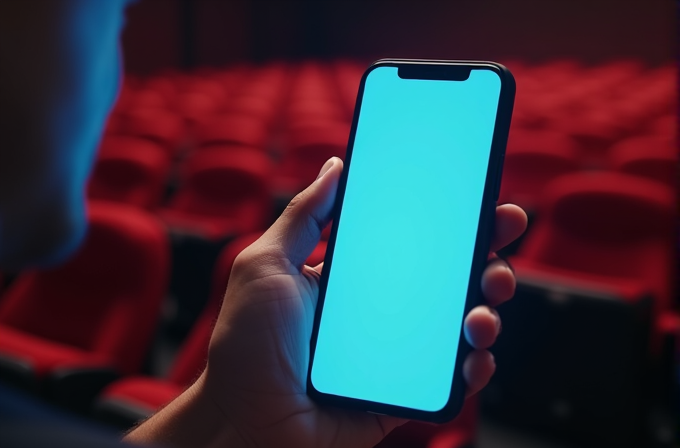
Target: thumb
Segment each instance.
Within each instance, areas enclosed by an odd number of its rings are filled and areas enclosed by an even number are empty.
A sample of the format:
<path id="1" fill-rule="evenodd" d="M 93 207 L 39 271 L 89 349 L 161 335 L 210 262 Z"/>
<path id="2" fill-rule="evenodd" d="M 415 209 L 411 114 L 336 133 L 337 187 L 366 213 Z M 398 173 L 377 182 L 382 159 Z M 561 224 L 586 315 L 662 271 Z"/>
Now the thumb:
<path id="1" fill-rule="evenodd" d="M 304 190 L 293 198 L 281 216 L 264 235 L 271 243 L 278 246 L 293 265 L 300 269 L 318 243 L 323 229 L 329 223 L 336 196 L 339 178 L 343 168 L 343 161 L 337 157 L 332 157 L 323 166 L 316 180 Z"/>

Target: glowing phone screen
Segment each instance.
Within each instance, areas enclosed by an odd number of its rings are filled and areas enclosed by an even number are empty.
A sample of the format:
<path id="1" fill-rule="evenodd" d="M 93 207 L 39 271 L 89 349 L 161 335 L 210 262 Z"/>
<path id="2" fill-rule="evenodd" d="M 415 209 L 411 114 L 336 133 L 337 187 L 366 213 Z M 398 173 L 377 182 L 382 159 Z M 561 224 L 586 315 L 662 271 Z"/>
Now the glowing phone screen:
<path id="1" fill-rule="evenodd" d="M 444 407 L 450 395 L 486 175 L 501 86 L 500 76 L 490 70 L 474 69 L 466 81 L 400 79 L 397 67 L 379 67 L 370 72 L 366 80 L 331 269 L 328 280 L 311 375 L 312 384 L 319 392 L 434 412 Z"/>

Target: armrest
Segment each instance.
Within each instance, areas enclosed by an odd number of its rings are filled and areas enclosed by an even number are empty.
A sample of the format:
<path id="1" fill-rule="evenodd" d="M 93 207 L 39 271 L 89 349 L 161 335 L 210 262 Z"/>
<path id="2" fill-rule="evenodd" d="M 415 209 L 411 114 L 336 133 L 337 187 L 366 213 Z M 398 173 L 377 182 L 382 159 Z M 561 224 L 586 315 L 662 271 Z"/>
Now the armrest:
<path id="1" fill-rule="evenodd" d="M 665 311 L 657 318 L 656 327 L 662 338 L 662 347 L 657 368 L 657 385 L 658 389 L 657 396 L 659 397 L 661 406 L 671 409 L 676 408 L 676 413 L 680 397 L 680 312 L 674 311 Z"/>
<path id="2" fill-rule="evenodd" d="M 144 420 L 153 414 L 154 410 L 127 401 L 110 398 L 98 400 L 94 406 L 94 412 L 97 419 L 102 422 L 116 427 L 125 430 L 132 428 L 138 422 Z"/>
<path id="3" fill-rule="evenodd" d="M 672 337 L 680 338 L 680 311 L 668 311 L 661 313 L 657 320 L 657 328 L 661 334 Z"/>
<path id="4" fill-rule="evenodd" d="M 515 270 L 518 284 L 541 289 L 548 291 L 550 298 L 558 301 L 565 296 L 586 296 L 594 299 L 609 300 L 619 299 L 628 302 L 632 302 L 651 297 L 651 291 L 640 282 L 624 278 L 603 276 L 578 272 L 578 273 L 550 266 L 544 266 L 529 260 L 518 257 L 512 257 L 511 262 Z"/>
<path id="5" fill-rule="evenodd" d="M 9 355 L 0 353 L 0 380 L 8 384 L 29 392 L 35 394 L 39 393 L 39 382 L 32 365 L 29 361 L 9 356 Z"/>
<path id="6" fill-rule="evenodd" d="M 48 398 L 52 401 L 61 406 L 76 412 L 84 413 L 90 411 L 95 398 L 102 390 L 106 386 L 120 377 L 120 375 L 113 367 L 107 366 L 74 367 L 59 368 L 48 378 L 46 389 Z"/>

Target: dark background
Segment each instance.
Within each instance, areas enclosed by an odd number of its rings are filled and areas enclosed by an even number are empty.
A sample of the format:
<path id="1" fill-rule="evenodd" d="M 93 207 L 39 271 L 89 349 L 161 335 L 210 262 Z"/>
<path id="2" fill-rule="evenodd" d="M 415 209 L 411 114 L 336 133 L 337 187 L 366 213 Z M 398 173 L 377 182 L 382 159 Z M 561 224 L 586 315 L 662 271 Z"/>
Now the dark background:
<path id="1" fill-rule="evenodd" d="M 125 62 L 129 73 L 146 74 L 169 68 L 189 68 L 197 66 L 222 66 L 241 61 L 348 57 L 368 61 L 384 57 L 505 60 L 516 59 L 532 62 L 569 57 L 590 65 L 618 58 L 634 58 L 655 65 L 672 61 L 676 54 L 676 3 L 669 0 L 454 0 L 185 0 L 142 0 L 128 9 L 128 25 L 124 35 Z"/>

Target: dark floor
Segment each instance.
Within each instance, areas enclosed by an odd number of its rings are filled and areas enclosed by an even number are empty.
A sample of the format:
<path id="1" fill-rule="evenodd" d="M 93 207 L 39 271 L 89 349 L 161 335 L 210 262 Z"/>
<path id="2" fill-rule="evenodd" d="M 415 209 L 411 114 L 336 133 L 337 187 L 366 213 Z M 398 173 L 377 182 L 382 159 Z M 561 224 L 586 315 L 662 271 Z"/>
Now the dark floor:
<path id="1" fill-rule="evenodd" d="M 479 424 L 475 448 L 602 448 L 618 448 L 614 446 L 605 444 L 571 442 L 555 436 L 542 435 L 534 431 L 524 430 L 499 423 L 498 421 L 486 418 L 482 414 Z M 677 417 L 665 412 L 652 411 L 650 417 L 650 432 L 652 441 L 642 445 L 638 448 L 680 448 L 680 422 Z"/>
<path id="2" fill-rule="evenodd" d="M 570 443 L 529 433 L 502 425 L 486 419 L 481 419 L 478 431 L 477 444 L 475 448 L 581 448 L 580 445 Z"/>

